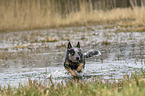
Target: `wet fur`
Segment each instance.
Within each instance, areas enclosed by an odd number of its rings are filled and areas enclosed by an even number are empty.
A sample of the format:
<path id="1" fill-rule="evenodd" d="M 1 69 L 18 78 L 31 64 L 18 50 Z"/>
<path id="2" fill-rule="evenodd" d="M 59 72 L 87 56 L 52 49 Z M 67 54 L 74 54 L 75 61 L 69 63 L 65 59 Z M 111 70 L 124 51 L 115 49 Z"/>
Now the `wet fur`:
<path id="1" fill-rule="evenodd" d="M 85 58 L 87 58 L 91 57 L 95 55 L 100 55 L 100 52 L 99 51 L 95 51 L 91 50 L 86 53 L 83 53 L 83 51 L 80 47 L 80 43 L 78 42 L 76 46 L 77 47 L 72 47 L 71 43 L 69 41 L 67 48 L 65 60 L 64 65 L 65 69 L 70 72 L 72 76 L 76 77 L 77 76 L 75 71 L 79 72 L 83 71 L 82 70 L 85 66 Z"/>
<path id="2" fill-rule="evenodd" d="M 76 70 L 77 69 L 79 64 L 82 63 L 83 65 L 84 68 L 85 62 L 84 55 L 82 54 L 84 54 L 81 48 L 80 47 L 79 41 L 76 47 L 72 47 L 70 42 L 69 41 L 67 49 L 66 56 L 64 64 L 64 67 L 70 69 L 70 68 Z"/>

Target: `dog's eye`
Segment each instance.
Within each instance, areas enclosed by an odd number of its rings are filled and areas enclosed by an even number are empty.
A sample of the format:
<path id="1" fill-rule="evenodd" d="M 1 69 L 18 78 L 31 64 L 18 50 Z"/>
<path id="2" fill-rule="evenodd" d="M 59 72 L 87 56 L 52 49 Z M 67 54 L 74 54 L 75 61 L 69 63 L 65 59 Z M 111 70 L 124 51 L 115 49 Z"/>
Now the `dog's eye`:
<path id="1" fill-rule="evenodd" d="M 79 52 L 78 53 L 81 57 L 81 52 Z"/>
<path id="2" fill-rule="evenodd" d="M 74 54 L 76 53 L 71 53 L 72 56 L 76 55 Z"/>
<path id="3" fill-rule="evenodd" d="M 72 56 L 76 55 L 75 54 L 75 51 L 73 50 L 71 50 L 69 51 Z"/>
<path id="4" fill-rule="evenodd" d="M 75 53 L 73 52 L 71 54 L 73 57 Z"/>

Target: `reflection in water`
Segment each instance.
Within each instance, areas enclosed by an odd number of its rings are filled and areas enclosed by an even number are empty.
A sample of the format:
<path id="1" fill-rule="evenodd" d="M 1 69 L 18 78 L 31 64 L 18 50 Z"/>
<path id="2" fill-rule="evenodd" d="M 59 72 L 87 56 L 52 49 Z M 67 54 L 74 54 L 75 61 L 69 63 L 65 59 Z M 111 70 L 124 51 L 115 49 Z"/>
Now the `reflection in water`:
<path id="1" fill-rule="evenodd" d="M 90 26 L 90 28 L 84 27 L 71 27 L 55 29 L 45 30 L 39 30 L 27 32 L 20 32 L 0 33 L 0 85 L 6 85 L 8 84 L 17 86 L 20 82 L 22 83 L 27 82 L 28 78 L 42 80 L 48 80 L 51 74 L 54 82 L 59 82 L 72 79 L 73 76 L 65 74 L 66 72 L 64 69 L 63 64 L 66 50 L 65 46 L 68 39 L 73 43 L 77 43 L 77 41 L 80 41 L 83 50 L 86 52 L 91 49 L 96 49 L 101 50 L 102 56 L 86 59 L 86 65 L 84 70 L 82 74 L 84 76 L 80 79 L 90 79 L 93 77 L 103 77 L 104 79 L 108 79 L 112 78 L 119 79 L 123 77 L 123 75 L 128 74 L 130 75 L 135 70 L 140 71 L 141 68 L 145 68 L 144 66 L 145 60 L 144 58 L 145 54 L 145 50 L 144 48 L 145 44 L 144 39 L 145 41 L 145 33 L 133 32 L 122 32 L 116 33 L 115 30 L 117 29 L 104 29 L 100 26 L 101 27 Z M 94 30 L 90 30 L 91 27 Z"/>

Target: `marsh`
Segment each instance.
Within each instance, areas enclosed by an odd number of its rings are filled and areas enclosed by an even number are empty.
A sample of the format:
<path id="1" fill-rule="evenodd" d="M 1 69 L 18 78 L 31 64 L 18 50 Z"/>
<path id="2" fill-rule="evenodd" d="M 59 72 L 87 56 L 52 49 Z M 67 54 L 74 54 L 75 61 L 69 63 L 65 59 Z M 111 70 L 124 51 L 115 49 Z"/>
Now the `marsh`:
<path id="1" fill-rule="evenodd" d="M 27 31 L 13 32 L 0 33 L 0 85 L 3 86 L 9 84 L 12 86 L 17 86 L 21 83 L 26 83 L 28 80 L 28 78 L 39 80 L 48 80 L 51 74 L 53 82 L 59 82 L 71 79 L 73 77 L 70 75 L 66 75 L 64 69 L 63 65 L 65 54 L 66 46 L 69 39 L 74 45 L 78 40 L 81 44 L 81 46 L 86 53 L 90 49 L 97 49 L 101 51 L 102 55 L 98 57 L 94 57 L 86 59 L 86 63 L 84 71 L 83 79 L 91 79 L 93 77 L 97 78 L 101 77 L 105 79 L 112 79 L 110 78 L 121 79 L 126 74 L 130 75 L 135 70 L 139 72 L 141 68 L 145 68 L 144 65 L 145 61 L 144 59 L 145 49 L 144 51 L 145 44 L 144 39 L 145 41 L 145 32 L 117 32 L 116 26 L 111 28 L 107 28 L 103 26 L 93 25 L 95 26 L 91 26 L 73 27 L 63 27 L 40 30 Z"/>

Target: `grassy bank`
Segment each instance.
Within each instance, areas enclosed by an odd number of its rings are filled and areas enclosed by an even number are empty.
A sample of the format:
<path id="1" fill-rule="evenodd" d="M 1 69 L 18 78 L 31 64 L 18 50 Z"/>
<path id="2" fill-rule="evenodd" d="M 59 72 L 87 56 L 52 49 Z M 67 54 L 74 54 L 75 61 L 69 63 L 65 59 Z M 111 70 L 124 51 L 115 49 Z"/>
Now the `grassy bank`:
<path id="1" fill-rule="evenodd" d="M 77 80 L 75 79 L 65 83 L 65 84 L 63 83 L 53 84 L 52 80 L 50 78 L 49 82 L 42 83 L 35 81 L 29 80 L 29 84 L 25 85 L 21 85 L 17 88 L 10 87 L 6 88 L 1 88 L 0 91 L 0 95 L 3 96 L 144 96 L 145 94 L 145 72 L 143 71 L 142 70 L 142 74 L 136 74 L 136 73 L 131 76 L 131 78 L 127 75 L 124 76 L 124 78 L 118 81 L 114 80 L 115 79 L 105 81 L 101 79 L 92 79 L 92 81 L 87 81 L 87 80 L 82 82 L 81 80 Z"/>
<path id="2" fill-rule="evenodd" d="M 49 0 L 45 0 L 45 2 L 40 2 L 36 0 L 30 0 L 32 1 L 26 0 L 27 1 L 19 0 L 13 0 L 15 1 L 7 0 L 1 0 L 0 7 L 0 23 L 1 21 L 0 28 L 0 32 L 5 31 L 9 31 L 26 30 L 37 29 L 53 27 L 66 26 L 76 26 L 92 24 L 114 24 L 127 27 L 129 26 L 133 26 L 141 28 L 143 30 L 145 30 L 144 26 L 145 24 L 145 9 L 142 5 L 142 7 L 134 7 L 133 9 L 129 8 L 116 8 L 107 10 L 107 9 L 104 10 L 97 8 L 94 10 L 91 3 L 86 2 L 78 1 L 80 5 L 78 10 L 77 7 L 75 11 L 69 11 L 69 9 L 70 8 L 65 8 L 59 7 L 59 4 L 55 3 L 54 1 Z M 101 5 L 95 5 L 98 6 L 104 6 L 103 5 L 99 4 Z M 67 11 L 67 15 L 66 13 L 65 11 Z M 67 6 L 67 5 L 68 4 L 64 5 Z M 56 4 L 57 4 L 57 8 L 56 5 Z M 64 10 L 67 9 L 68 9 L 68 10 Z"/>

